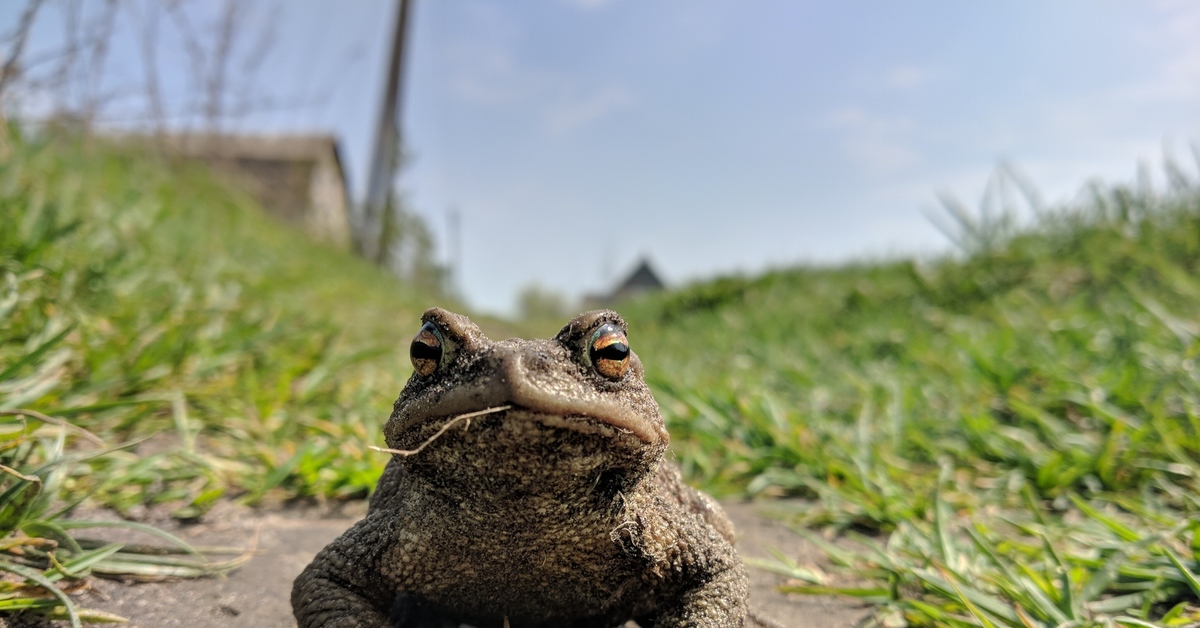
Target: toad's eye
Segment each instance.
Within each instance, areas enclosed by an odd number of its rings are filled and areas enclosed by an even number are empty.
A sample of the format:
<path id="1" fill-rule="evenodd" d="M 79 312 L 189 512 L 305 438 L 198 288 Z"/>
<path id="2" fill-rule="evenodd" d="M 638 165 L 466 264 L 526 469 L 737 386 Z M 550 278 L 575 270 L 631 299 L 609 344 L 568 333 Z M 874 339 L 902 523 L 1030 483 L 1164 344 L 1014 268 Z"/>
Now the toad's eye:
<path id="1" fill-rule="evenodd" d="M 630 350 L 626 334 L 617 326 L 610 323 L 601 326 L 593 334 L 589 348 L 589 358 L 596 371 L 607 378 L 616 379 L 623 377 L 628 370 L 630 362 Z"/>
<path id="2" fill-rule="evenodd" d="M 426 322 L 414 338 L 410 346 L 410 355 L 414 370 L 420 377 L 427 377 L 436 371 L 443 353 L 443 340 L 441 334 L 436 325 L 430 322 Z"/>

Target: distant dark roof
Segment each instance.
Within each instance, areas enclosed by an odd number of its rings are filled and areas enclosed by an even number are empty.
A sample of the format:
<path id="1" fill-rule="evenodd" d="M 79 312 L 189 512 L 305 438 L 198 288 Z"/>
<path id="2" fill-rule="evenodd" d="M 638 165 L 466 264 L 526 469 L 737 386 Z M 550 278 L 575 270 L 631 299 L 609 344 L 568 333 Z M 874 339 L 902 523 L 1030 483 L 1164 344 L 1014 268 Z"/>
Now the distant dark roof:
<path id="1" fill-rule="evenodd" d="M 618 286 L 614 293 L 652 291 L 664 289 L 665 285 L 653 270 L 648 260 L 643 259 L 627 279 Z"/>
<path id="2" fill-rule="evenodd" d="M 659 291 L 665 289 L 665 284 L 651 266 L 648 260 L 642 259 L 631 273 L 608 293 L 586 295 L 583 300 L 585 307 L 592 308 L 610 307 L 630 298 L 646 293 Z"/>

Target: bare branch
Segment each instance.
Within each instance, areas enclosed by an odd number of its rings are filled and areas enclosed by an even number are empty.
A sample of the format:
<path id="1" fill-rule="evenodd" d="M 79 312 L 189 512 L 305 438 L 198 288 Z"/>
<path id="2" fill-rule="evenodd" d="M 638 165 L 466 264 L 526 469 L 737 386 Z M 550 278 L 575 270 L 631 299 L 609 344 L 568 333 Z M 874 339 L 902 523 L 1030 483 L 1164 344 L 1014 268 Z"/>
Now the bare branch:
<path id="1" fill-rule="evenodd" d="M 72 80 L 80 47 L 79 21 L 82 8 L 79 0 L 64 0 L 64 31 L 65 53 L 59 59 L 59 65 L 53 80 L 53 84 L 56 94 L 55 114 L 64 116 L 70 109 Z"/>
<path id="2" fill-rule="evenodd" d="M 218 24 L 210 69 L 205 88 L 206 103 L 205 110 L 205 125 L 212 131 L 217 131 L 223 108 L 227 75 L 228 64 L 237 32 L 236 28 L 241 11 L 241 4 L 236 0 L 225 0 Z"/>
<path id="3" fill-rule="evenodd" d="M 42 4 L 44 0 L 29 0 L 22 14 L 18 25 L 13 37 L 13 43 L 3 65 L 0 69 L 0 98 L 4 97 L 5 91 L 20 72 L 19 63 L 34 19 L 38 10 Z"/>
<path id="4" fill-rule="evenodd" d="M 142 16 L 136 0 L 128 0 L 127 4 L 138 28 L 145 80 L 145 91 L 155 132 L 160 137 L 165 131 L 165 110 L 159 80 L 157 57 L 158 23 L 159 21 L 157 1 L 148 3 L 147 15 Z"/>
<path id="5" fill-rule="evenodd" d="M 181 0 L 168 0 L 164 6 L 178 33 L 184 49 L 191 65 L 191 70 L 193 85 L 197 93 L 202 93 L 204 87 L 206 71 L 206 55 L 202 44 L 197 36 Z"/>
<path id="6" fill-rule="evenodd" d="M 100 90 L 110 42 L 114 28 L 118 5 L 117 0 L 106 0 L 106 9 L 97 19 L 89 41 L 90 53 L 90 60 L 85 88 L 86 94 L 82 112 L 82 116 L 86 125 L 90 129 L 104 100 Z"/>
<path id="7" fill-rule="evenodd" d="M 272 47 L 274 46 L 278 21 L 272 16 L 277 16 L 282 10 L 282 5 L 277 2 L 271 5 L 264 14 L 266 18 L 264 22 L 265 26 L 258 31 L 259 35 L 253 47 L 244 57 L 241 70 L 244 78 L 252 81 Z"/>

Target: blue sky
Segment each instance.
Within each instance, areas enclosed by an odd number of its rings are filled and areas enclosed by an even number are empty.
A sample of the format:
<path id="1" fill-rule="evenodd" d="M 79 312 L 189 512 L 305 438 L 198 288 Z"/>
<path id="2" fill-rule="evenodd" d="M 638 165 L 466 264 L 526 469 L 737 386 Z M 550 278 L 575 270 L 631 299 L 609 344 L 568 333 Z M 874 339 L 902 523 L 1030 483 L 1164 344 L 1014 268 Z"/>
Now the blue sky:
<path id="1" fill-rule="evenodd" d="M 416 0 L 405 98 L 404 139 L 413 159 L 400 180 L 407 198 L 442 238 L 449 208 L 462 215 L 462 291 L 472 304 L 487 311 L 509 311 L 518 288 L 533 282 L 574 296 L 602 289 L 646 254 L 672 284 L 708 276 L 806 263 L 943 251 L 951 246 L 929 220 L 940 191 L 952 192 L 974 207 L 998 162 L 1016 163 L 1051 201 L 1069 200 L 1088 180 L 1131 181 L 1140 162 L 1160 163 L 1166 150 L 1194 171 L 1191 143 L 1200 139 L 1200 3 L 1177 1 L 1090 0 L 978 2 L 619 0 Z M 272 108 L 230 121 L 229 127 L 249 131 L 330 130 L 342 136 L 354 189 L 361 192 L 382 81 L 393 3 L 383 0 L 330 3 L 300 0 L 270 4 L 263 0 L 246 19 L 249 30 L 274 22 L 276 37 L 258 74 L 242 88 L 276 105 L 299 100 L 303 106 Z M 167 34 L 161 51 L 165 90 L 181 100 L 188 91 L 184 57 Z M 113 52 L 105 85 L 135 85 L 141 70 L 130 38 Z M 34 45 L 51 46 L 62 23 L 50 9 L 38 24 Z M 14 23 L 19 3 L 0 8 L 0 30 Z M 134 116 L 143 105 L 131 96 L 123 106 Z"/>

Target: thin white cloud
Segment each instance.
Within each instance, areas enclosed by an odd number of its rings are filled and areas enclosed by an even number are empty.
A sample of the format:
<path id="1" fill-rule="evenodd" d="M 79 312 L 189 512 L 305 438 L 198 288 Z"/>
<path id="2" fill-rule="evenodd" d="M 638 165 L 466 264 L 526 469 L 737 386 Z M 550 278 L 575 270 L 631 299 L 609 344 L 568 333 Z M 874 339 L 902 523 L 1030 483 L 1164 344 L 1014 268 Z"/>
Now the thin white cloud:
<path id="1" fill-rule="evenodd" d="M 522 27 L 511 15 L 497 7 L 485 5 L 471 5 L 471 10 L 467 11 L 463 34 L 450 41 L 446 46 L 448 83 L 453 95 L 469 103 L 486 106 L 523 104 L 541 89 L 546 78 L 520 64 L 514 53 L 524 35 Z"/>
<path id="2" fill-rule="evenodd" d="M 826 119 L 827 127 L 838 131 L 843 135 L 838 145 L 843 155 L 871 174 L 885 174 L 901 170 L 915 165 L 921 161 L 921 154 L 902 138 L 913 127 L 912 122 L 905 118 L 875 115 L 858 107 L 848 107 L 835 112 Z"/>
<path id="3" fill-rule="evenodd" d="M 1138 39 L 1142 45 L 1165 50 L 1162 65 L 1148 73 L 1146 79 L 1121 90 L 1118 95 L 1138 103 L 1193 101 L 1200 97 L 1200 4 L 1192 2 L 1160 2 L 1156 7 L 1160 16 L 1160 27 L 1150 32 L 1140 33 Z"/>
<path id="4" fill-rule="evenodd" d="M 615 0 L 558 0 L 562 3 L 570 5 L 587 10 L 593 10 L 607 7 L 613 5 Z"/>
<path id="5" fill-rule="evenodd" d="M 517 66 L 508 51 L 491 48 L 484 49 L 460 51 L 459 58 L 455 60 L 455 72 L 450 83 L 454 94 L 466 101 L 480 105 L 502 105 L 524 103 L 539 90 L 545 79 Z"/>
<path id="6" fill-rule="evenodd" d="M 632 100 L 628 92 L 623 87 L 613 86 L 604 88 L 590 95 L 580 98 L 569 98 L 550 107 L 546 115 L 546 126 L 554 133 L 567 133 L 597 121 L 616 111 L 626 108 Z"/>
<path id="7" fill-rule="evenodd" d="M 627 89 L 616 85 L 593 87 L 581 85 L 578 78 L 519 65 L 507 51 L 494 49 L 477 51 L 461 63 L 451 82 L 453 92 L 460 99 L 482 107 L 521 107 L 538 113 L 545 129 L 556 134 L 568 133 L 593 123 L 629 106 L 633 99 Z"/>
<path id="8" fill-rule="evenodd" d="M 884 85 L 892 89 L 909 90 L 927 85 L 933 80 L 934 74 L 931 70 L 913 65 L 904 65 L 895 67 L 889 70 L 884 77 Z"/>
<path id="9" fill-rule="evenodd" d="M 545 69 L 538 66 L 538 60 L 523 60 L 518 54 L 523 35 L 519 27 L 500 11 L 477 11 L 471 16 L 472 26 L 467 31 L 473 36 L 460 38 L 448 46 L 448 82 L 452 95 L 461 101 L 480 107 L 527 111 L 534 115 L 537 124 L 552 134 L 565 134 L 586 126 L 628 106 L 632 101 L 629 91 L 620 85 L 590 85 L 586 77 Z"/>

